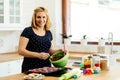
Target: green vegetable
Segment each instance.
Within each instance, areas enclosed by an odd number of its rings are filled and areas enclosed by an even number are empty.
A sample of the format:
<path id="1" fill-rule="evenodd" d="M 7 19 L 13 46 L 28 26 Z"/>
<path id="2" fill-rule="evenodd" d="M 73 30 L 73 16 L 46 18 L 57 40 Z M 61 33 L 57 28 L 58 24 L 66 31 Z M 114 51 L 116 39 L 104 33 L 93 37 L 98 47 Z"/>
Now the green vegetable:
<path id="1" fill-rule="evenodd" d="M 62 52 L 59 52 L 55 53 L 50 57 L 52 61 L 56 61 L 62 58 L 63 56 L 64 58 L 64 53 Z"/>

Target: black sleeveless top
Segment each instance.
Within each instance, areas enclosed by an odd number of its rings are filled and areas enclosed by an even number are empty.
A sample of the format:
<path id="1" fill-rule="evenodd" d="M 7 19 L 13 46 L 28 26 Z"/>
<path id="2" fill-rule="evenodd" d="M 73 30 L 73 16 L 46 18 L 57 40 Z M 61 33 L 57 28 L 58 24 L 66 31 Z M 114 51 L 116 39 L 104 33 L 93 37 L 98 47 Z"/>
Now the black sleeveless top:
<path id="1" fill-rule="evenodd" d="M 26 48 L 27 50 L 35 52 L 44 52 L 49 53 L 49 50 L 51 46 L 51 42 L 53 38 L 52 36 L 52 32 L 51 34 L 50 30 L 47 30 L 44 36 L 40 36 L 34 33 L 33 29 L 31 28 L 33 27 L 26 27 L 21 34 L 22 37 L 25 37 L 29 39 L 29 41 Z M 28 71 L 30 69 L 39 68 L 47 66 L 50 67 L 51 65 L 50 60 L 49 62 L 49 58 L 45 60 L 43 60 L 36 58 L 32 58 L 24 57 L 23 63 L 22 66 L 22 72 Z"/>

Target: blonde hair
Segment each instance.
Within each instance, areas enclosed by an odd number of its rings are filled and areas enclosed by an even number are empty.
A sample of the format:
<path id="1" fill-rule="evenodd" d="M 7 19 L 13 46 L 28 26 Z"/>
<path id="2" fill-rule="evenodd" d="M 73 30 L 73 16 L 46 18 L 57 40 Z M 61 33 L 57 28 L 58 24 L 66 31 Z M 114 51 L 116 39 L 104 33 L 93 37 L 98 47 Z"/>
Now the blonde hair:
<path id="1" fill-rule="evenodd" d="M 31 25 L 32 27 L 38 29 L 38 26 L 36 24 L 36 19 L 35 21 L 36 15 L 38 12 L 44 12 L 46 14 L 47 18 L 46 25 L 45 26 L 45 30 L 48 30 L 51 26 L 51 22 L 48 14 L 48 10 L 43 7 L 37 7 L 34 11 L 32 18 Z"/>

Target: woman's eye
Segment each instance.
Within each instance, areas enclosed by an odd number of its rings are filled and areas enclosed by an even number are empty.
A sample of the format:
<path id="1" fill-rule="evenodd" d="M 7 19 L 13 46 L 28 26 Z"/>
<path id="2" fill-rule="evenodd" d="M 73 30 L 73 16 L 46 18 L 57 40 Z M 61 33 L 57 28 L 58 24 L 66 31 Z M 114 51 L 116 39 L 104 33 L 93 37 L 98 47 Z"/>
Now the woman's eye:
<path id="1" fill-rule="evenodd" d="M 44 15 L 43 18 L 46 18 Z"/>
<path id="2" fill-rule="evenodd" d="M 37 18 L 42 18 L 39 16 L 37 16 Z"/>

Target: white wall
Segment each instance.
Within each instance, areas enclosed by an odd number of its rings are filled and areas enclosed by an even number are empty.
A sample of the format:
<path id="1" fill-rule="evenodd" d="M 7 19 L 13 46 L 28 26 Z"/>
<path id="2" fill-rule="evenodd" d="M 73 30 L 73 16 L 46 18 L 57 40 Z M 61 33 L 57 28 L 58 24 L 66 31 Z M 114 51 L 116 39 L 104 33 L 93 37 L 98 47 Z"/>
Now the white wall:
<path id="1" fill-rule="evenodd" d="M 61 35 L 60 35 L 62 32 L 62 18 L 61 14 L 62 16 L 61 8 L 62 8 L 61 4 L 61 0 L 21 0 L 22 4 L 21 3 L 22 9 L 22 26 L 25 27 L 30 25 L 31 21 L 31 19 L 33 12 L 34 9 L 39 6 L 43 6 L 47 8 L 49 12 L 50 17 L 52 22 L 52 27 L 51 29 L 53 33 L 54 40 L 56 47 L 56 48 L 60 48 L 64 47 L 62 45 Z M 17 51 L 17 49 L 19 37 L 21 33 L 21 31 L 0 31 L 0 53 L 9 52 Z M 67 47 L 69 51 L 76 51 L 91 52 L 98 52 L 98 45 L 89 45 L 85 46 L 77 45 L 71 45 L 71 44 L 68 46 Z M 103 50 L 105 49 L 104 53 L 110 53 L 111 48 L 109 47 L 111 46 L 105 46 Z M 114 50 L 116 50 L 120 52 L 120 48 L 119 46 L 115 46 Z"/>
<path id="2" fill-rule="evenodd" d="M 18 43 L 20 32 L 21 31 L 0 31 L 0 53 L 10 52 L 17 51 Z"/>

